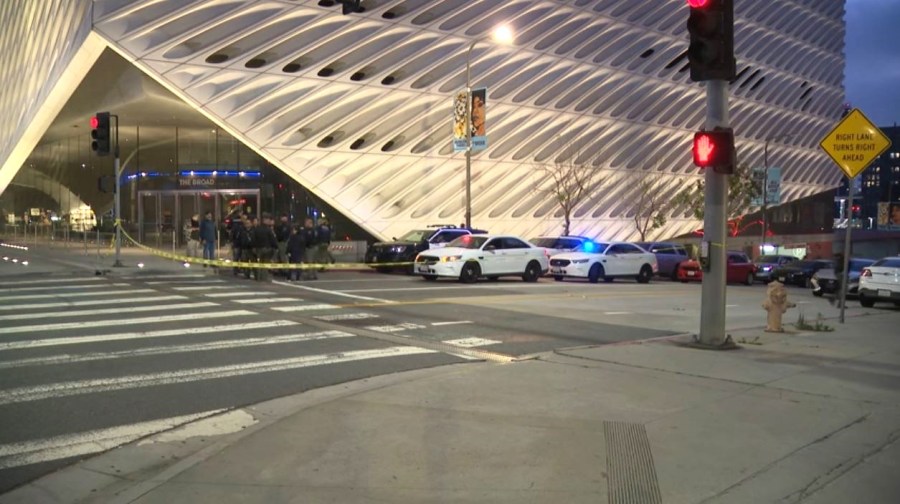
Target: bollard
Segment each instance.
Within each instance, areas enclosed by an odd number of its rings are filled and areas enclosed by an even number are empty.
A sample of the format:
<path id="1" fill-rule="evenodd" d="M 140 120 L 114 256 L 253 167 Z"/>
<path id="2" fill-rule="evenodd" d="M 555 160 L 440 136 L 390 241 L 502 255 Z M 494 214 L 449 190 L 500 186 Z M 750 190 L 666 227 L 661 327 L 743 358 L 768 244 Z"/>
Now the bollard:
<path id="1" fill-rule="evenodd" d="M 797 305 L 787 300 L 787 292 L 783 284 L 777 281 L 772 281 L 768 285 L 766 297 L 761 306 L 768 312 L 766 332 L 784 332 L 782 321 L 782 316 L 789 309 Z"/>

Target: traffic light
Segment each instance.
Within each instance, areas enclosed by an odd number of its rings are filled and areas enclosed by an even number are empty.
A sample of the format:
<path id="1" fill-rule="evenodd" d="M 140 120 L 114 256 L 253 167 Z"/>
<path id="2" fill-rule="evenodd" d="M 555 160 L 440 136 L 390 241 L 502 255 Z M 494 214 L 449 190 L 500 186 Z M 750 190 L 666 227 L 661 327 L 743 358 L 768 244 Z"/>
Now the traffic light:
<path id="1" fill-rule="evenodd" d="M 712 168 L 718 173 L 733 174 L 736 163 L 736 156 L 733 130 L 729 128 L 718 128 L 713 131 L 702 131 L 695 133 L 693 144 L 693 156 L 695 165 L 702 168 Z"/>
<path id="2" fill-rule="evenodd" d="M 109 154 L 111 150 L 110 121 L 110 112 L 100 112 L 91 118 L 91 126 L 92 150 L 99 156 L 104 156 Z"/>
<path id="3" fill-rule="evenodd" d="M 733 0 L 688 0 L 690 14 L 687 26 L 690 38 L 688 53 L 691 80 L 696 81 L 721 80 L 729 81 L 734 79 L 736 72 L 736 64 L 734 56 L 734 27 Z"/>

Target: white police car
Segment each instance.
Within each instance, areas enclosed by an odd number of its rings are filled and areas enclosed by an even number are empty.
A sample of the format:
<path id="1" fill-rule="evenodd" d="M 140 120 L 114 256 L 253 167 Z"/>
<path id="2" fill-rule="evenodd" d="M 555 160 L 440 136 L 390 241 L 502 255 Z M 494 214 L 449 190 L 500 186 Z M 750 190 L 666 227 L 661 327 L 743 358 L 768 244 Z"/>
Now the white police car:
<path id="1" fill-rule="evenodd" d="M 520 237 L 479 234 L 462 236 L 453 241 L 443 248 L 421 252 L 416 258 L 414 272 L 427 280 L 435 280 L 439 277 L 457 278 L 462 282 L 471 283 L 482 277 L 493 280 L 501 276 L 520 276 L 525 282 L 534 282 L 548 270 L 548 257 L 544 249 L 533 245 Z"/>

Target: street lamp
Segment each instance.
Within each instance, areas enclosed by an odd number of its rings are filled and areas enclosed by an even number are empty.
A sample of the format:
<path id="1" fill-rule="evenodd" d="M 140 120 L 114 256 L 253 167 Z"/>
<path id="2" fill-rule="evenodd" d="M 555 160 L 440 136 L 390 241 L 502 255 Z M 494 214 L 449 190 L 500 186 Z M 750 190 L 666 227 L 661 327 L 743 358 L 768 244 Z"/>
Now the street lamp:
<path id="1" fill-rule="evenodd" d="M 491 39 L 498 43 L 504 44 L 508 44 L 512 43 L 514 36 L 512 29 L 505 25 L 501 25 L 494 28 L 490 35 L 483 36 L 472 41 L 469 46 L 466 55 L 466 158 L 466 198 L 465 225 L 467 229 L 472 229 L 471 219 L 472 215 L 471 202 L 471 162 L 472 140 L 472 130 L 471 103 L 472 99 L 471 78 L 471 54 L 476 44 L 481 41 Z"/>
<path id="2" fill-rule="evenodd" d="M 762 179 L 762 232 L 760 246 L 760 255 L 764 255 L 764 247 L 766 239 L 767 229 L 767 194 L 768 182 L 769 160 L 768 154 L 769 150 L 769 142 L 788 139 L 796 135 L 793 133 L 787 133 L 766 138 L 764 149 L 764 171 Z"/>

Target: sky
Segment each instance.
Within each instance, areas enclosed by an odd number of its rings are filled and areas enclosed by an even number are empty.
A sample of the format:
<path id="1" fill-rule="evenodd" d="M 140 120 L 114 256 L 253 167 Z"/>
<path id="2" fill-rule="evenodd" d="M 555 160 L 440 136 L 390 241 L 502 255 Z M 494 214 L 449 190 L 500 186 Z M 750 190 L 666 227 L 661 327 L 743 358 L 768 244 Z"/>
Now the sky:
<path id="1" fill-rule="evenodd" d="M 900 0 L 846 0 L 846 60 L 845 77 L 846 99 L 852 106 L 858 108 L 878 126 L 891 126 L 895 123 L 900 124 Z"/>

